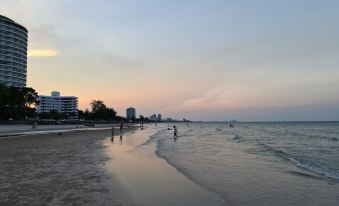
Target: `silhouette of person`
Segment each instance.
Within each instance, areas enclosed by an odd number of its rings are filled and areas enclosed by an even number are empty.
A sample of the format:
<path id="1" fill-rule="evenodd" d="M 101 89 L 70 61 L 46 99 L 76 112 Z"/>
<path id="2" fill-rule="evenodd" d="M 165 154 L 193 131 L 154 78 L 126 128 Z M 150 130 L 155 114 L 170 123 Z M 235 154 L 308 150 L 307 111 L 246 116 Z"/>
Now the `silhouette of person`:
<path id="1" fill-rule="evenodd" d="M 177 128 L 174 124 L 173 128 L 174 130 L 174 140 L 177 140 L 178 132 Z"/>
<path id="2" fill-rule="evenodd" d="M 120 125 L 120 134 L 122 134 L 123 128 L 123 122 L 121 122 Z"/>
<path id="3" fill-rule="evenodd" d="M 114 139 L 114 126 L 112 126 L 112 132 L 111 130 L 112 135 L 111 140 L 113 143 Z"/>

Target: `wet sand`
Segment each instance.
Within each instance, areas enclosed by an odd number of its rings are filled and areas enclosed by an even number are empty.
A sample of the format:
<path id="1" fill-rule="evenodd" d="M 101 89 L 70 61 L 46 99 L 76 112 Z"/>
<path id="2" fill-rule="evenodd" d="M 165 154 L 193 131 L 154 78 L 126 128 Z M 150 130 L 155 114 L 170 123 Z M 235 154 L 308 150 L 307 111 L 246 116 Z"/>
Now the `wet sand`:
<path id="1" fill-rule="evenodd" d="M 111 130 L 102 130 L 100 131 L 76 131 L 63 133 L 59 135 L 56 133 L 24 136 L 16 137 L 0 138 L 0 205 L 121 205 L 123 200 L 129 198 L 124 194 L 119 184 L 114 177 L 109 175 L 104 171 L 103 166 L 108 159 L 104 153 L 102 141 L 111 135 Z M 120 194 L 121 199 L 114 198 L 116 194 Z"/>
<path id="2" fill-rule="evenodd" d="M 212 206 L 227 205 L 220 197 L 198 185 L 179 172 L 172 166 L 163 159 L 155 155 L 156 143 L 144 144 L 157 130 L 156 128 L 149 128 L 147 129 L 127 134 L 121 138 L 116 137 L 113 142 L 107 139 L 105 142 L 107 154 L 112 159 L 104 166 L 121 184 L 130 197 L 130 204 L 136 205 L 159 206 L 157 205 L 168 206 L 185 206 L 189 205 L 200 206 Z M 174 140 L 169 137 L 169 142 Z"/>
<path id="3" fill-rule="evenodd" d="M 56 132 L 61 131 L 59 132 L 71 131 L 69 130 L 75 131 L 88 130 L 107 129 L 111 128 L 112 124 L 97 124 L 94 126 L 85 126 L 82 124 L 75 125 L 77 124 L 73 125 L 37 125 L 35 129 L 32 128 L 32 125 L 0 125 L 0 137 L 14 136 L 23 135 L 29 135 L 37 133 L 44 134 Z M 118 128 L 120 124 L 114 124 L 114 126 Z"/>
<path id="4" fill-rule="evenodd" d="M 164 160 L 155 155 L 155 143 L 143 144 L 158 129 L 152 128 L 141 130 L 137 128 L 128 128 L 120 138 L 119 131 L 115 131 L 116 135 L 112 142 L 111 129 L 92 131 L 72 131 L 59 134 L 55 133 L 41 134 L 14 137 L 0 138 L 0 205 L 111 205 L 122 205 L 126 206 L 145 205 L 149 206 L 156 205 L 209 205 L 226 205 L 217 195 L 204 189 L 180 173 Z"/>

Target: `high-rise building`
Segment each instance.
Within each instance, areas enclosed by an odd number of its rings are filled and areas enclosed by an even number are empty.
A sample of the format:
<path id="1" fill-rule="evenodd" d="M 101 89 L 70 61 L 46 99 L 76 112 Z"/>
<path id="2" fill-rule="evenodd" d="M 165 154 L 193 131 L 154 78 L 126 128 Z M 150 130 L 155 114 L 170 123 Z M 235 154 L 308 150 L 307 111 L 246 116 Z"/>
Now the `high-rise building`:
<path id="1" fill-rule="evenodd" d="M 162 118 L 161 114 L 158 114 L 157 119 L 157 121 L 160 121 L 158 122 L 162 121 Z"/>
<path id="2" fill-rule="evenodd" d="M 136 117 L 136 112 L 135 108 L 131 107 L 130 107 L 126 109 L 126 118 L 129 120 L 137 118 Z"/>
<path id="3" fill-rule="evenodd" d="M 70 116 L 71 117 L 76 117 L 78 113 L 78 98 L 74 96 L 60 96 L 60 92 L 54 91 L 53 91 L 50 96 L 46 96 L 42 95 L 38 97 L 39 104 L 36 109 L 38 113 L 49 112 L 53 110 L 55 110 L 59 112 L 59 113 L 63 113 Z"/>
<path id="4" fill-rule="evenodd" d="M 27 68 L 27 46 L 28 30 L 23 26 L 4 16 L 0 15 L 0 83 L 1 83 L 7 86 L 24 87 L 26 86 Z"/>

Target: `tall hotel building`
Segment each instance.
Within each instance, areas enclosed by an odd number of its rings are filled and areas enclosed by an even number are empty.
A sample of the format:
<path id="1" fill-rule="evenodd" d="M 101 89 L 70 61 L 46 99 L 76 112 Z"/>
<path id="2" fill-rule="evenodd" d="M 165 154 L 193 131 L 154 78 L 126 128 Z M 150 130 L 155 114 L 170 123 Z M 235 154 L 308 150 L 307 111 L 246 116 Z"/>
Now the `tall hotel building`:
<path id="1" fill-rule="evenodd" d="M 18 24 L 12 20 L 4 16 L 0 15 L 0 83 L 1 83 L 7 86 L 24 87 L 26 86 L 27 68 L 27 38 L 28 30 L 24 27 Z"/>
<path id="2" fill-rule="evenodd" d="M 51 91 L 51 96 L 44 96 L 42 95 L 38 97 L 39 102 L 40 102 L 36 109 L 38 113 L 42 113 L 49 112 L 53 110 L 55 110 L 59 112 L 67 115 L 70 117 L 77 117 L 78 113 L 78 98 L 74 96 L 60 96 L 60 92 L 54 91 L 52 93 Z"/>
<path id="3" fill-rule="evenodd" d="M 126 118 L 129 120 L 135 119 L 136 117 L 136 112 L 135 108 L 131 107 L 130 107 L 126 109 Z"/>

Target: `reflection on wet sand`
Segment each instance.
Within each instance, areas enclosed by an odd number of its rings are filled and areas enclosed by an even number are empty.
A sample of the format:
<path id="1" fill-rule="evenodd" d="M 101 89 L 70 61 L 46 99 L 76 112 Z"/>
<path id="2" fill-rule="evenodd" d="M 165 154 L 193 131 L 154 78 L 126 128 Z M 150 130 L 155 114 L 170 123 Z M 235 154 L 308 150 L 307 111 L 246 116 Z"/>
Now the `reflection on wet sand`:
<path id="1" fill-rule="evenodd" d="M 155 128 L 151 129 L 145 128 L 133 133 L 125 134 L 123 138 L 120 135 L 120 144 L 107 144 L 107 155 L 112 158 L 104 167 L 121 183 L 122 187 L 128 191 L 131 197 L 131 201 L 137 205 L 183 205 L 212 205 L 225 205 L 218 196 L 204 189 L 180 173 L 173 167 L 164 160 L 155 155 L 156 144 L 143 144 L 158 130 Z"/>

